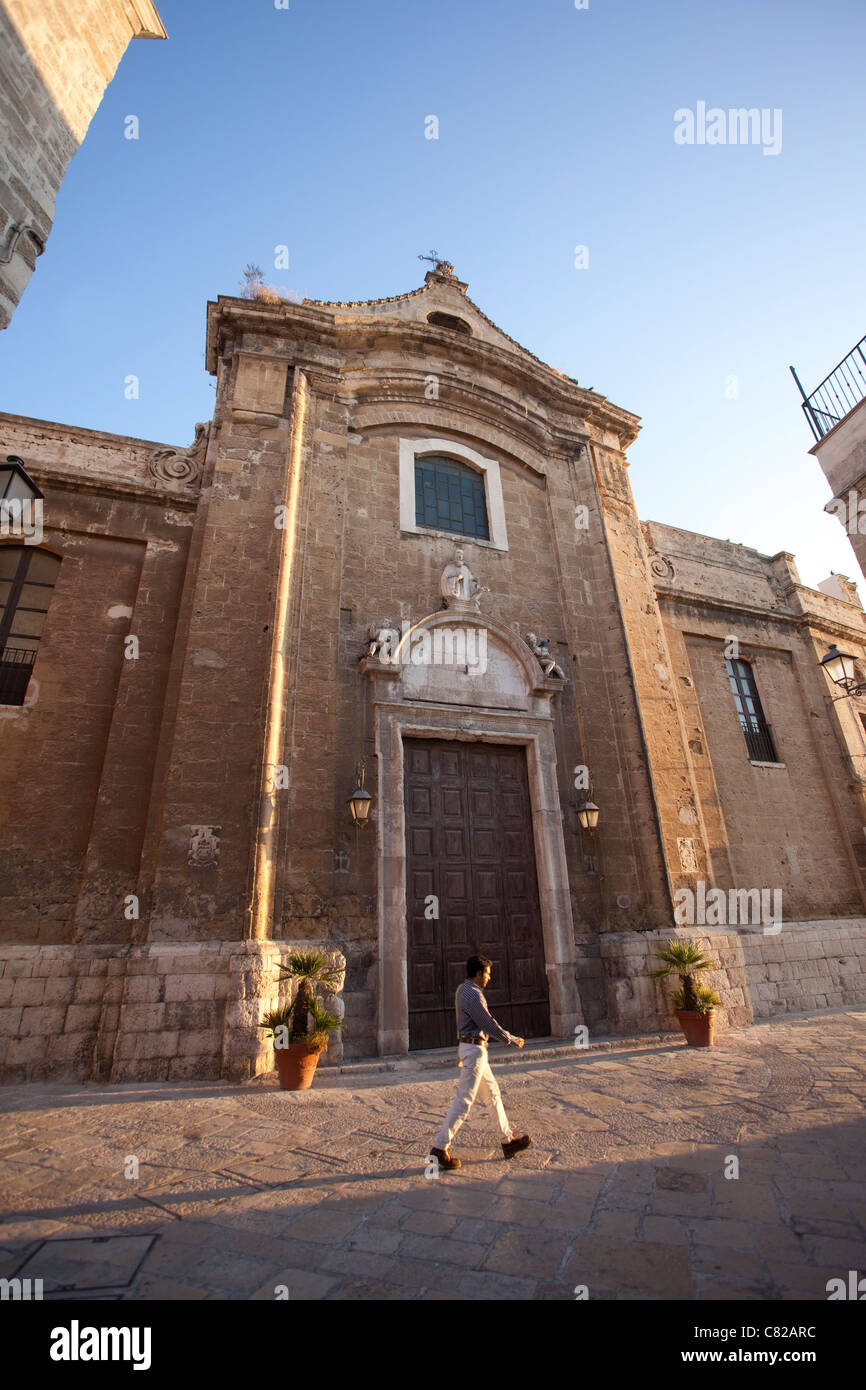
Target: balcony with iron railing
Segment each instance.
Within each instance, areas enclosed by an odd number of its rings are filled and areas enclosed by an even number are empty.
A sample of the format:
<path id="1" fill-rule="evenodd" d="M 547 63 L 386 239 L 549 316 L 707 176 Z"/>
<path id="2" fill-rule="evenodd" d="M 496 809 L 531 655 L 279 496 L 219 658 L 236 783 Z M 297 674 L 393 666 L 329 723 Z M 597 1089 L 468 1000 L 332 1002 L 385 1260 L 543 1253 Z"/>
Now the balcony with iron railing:
<path id="1" fill-rule="evenodd" d="M 34 650 L 6 646 L 0 653 L 0 705 L 23 705 L 36 655 Z"/>
<path id="2" fill-rule="evenodd" d="M 763 719 L 753 715 L 746 719 L 741 714 L 740 719 L 751 761 L 779 764 L 779 760 L 775 745 L 771 726 Z"/>
<path id="3" fill-rule="evenodd" d="M 790 369 L 803 398 L 802 407 L 815 438 L 818 443 L 866 397 L 866 337 L 864 337 L 831 372 L 810 395 L 806 394 L 792 365 Z"/>

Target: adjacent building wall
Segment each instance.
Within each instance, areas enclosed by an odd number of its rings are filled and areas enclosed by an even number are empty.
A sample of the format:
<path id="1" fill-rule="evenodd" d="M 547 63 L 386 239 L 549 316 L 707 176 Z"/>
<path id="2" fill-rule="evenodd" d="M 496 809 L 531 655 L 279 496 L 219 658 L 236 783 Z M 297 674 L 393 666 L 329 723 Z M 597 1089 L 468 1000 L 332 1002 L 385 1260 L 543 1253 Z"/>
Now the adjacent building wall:
<path id="1" fill-rule="evenodd" d="M 141 897 L 140 867 L 158 771 L 159 740 L 166 711 L 166 690 L 176 632 L 176 618 L 187 562 L 197 487 L 159 477 L 161 459 L 185 457 L 154 443 L 5 415 L 0 418 L 4 451 L 20 456 L 44 496 L 44 546 L 61 561 L 24 706 L 0 706 L 0 940 L 45 943 L 126 943 L 135 925 L 126 895 Z"/>
<path id="2" fill-rule="evenodd" d="M 7 326 L 49 237 L 54 215 L 55 200 L 70 160 L 81 142 L 130 41 L 133 37 L 166 38 L 166 32 L 151 0 L 0 0 L 0 329 Z"/>
<path id="3" fill-rule="evenodd" d="M 833 640 L 862 657 L 866 640 L 866 618 L 858 602 L 847 602 L 801 585 L 791 556 L 768 557 L 744 547 L 651 523 L 646 524 L 688 740 L 689 758 L 699 791 L 709 855 L 707 882 L 724 889 L 764 889 L 780 893 L 785 922 L 825 917 L 828 898 L 839 916 L 861 914 L 865 909 L 866 830 L 864 739 L 857 711 L 820 670 L 820 660 Z M 778 763 L 752 760 L 738 718 L 724 659 L 734 656 L 750 663 L 766 719 L 771 727 Z"/>
<path id="4" fill-rule="evenodd" d="M 814 445 L 810 451 L 817 459 L 833 492 L 832 500 L 825 506 L 825 511 L 835 516 L 848 536 L 861 570 L 866 574 L 866 398 L 857 404 L 830 432 Z"/>

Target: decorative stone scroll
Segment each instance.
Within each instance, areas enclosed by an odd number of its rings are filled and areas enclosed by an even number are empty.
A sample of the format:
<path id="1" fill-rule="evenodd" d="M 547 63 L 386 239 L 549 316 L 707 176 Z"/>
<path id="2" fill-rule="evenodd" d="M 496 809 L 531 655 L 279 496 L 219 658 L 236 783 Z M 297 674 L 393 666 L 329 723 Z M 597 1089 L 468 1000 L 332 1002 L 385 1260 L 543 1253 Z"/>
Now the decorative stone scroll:
<path id="1" fill-rule="evenodd" d="M 189 449 L 183 450 L 168 448 L 156 450 L 149 458 L 147 468 L 152 477 L 162 482 L 175 483 L 179 482 L 191 487 L 199 479 L 210 430 L 210 423 L 200 423 L 195 424 L 195 439 Z"/>
<path id="2" fill-rule="evenodd" d="M 668 558 L 660 555 L 654 555 L 650 561 L 650 568 L 654 577 L 665 582 L 672 582 L 675 577 L 675 573 L 674 566 Z"/>

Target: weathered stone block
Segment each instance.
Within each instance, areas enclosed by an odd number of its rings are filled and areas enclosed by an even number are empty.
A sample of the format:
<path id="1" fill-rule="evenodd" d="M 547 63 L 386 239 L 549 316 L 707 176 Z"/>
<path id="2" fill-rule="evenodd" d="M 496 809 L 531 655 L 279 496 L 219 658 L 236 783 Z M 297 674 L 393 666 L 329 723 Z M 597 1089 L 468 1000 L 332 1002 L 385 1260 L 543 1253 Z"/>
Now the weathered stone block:
<path id="1" fill-rule="evenodd" d="M 120 1059 L 116 1067 L 116 1079 L 132 1081 L 164 1081 L 169 1079 L 169 1072 L 170 1062 L 163 1058 L 157 1058 L 150 1056 L 145 1056 L 138 1058 L 127 1057 Z"/>
<path id="2" fill-rule="evenodd" d="M 180 1034 L 179 1043 L 179 1052 L 182 1057 L 192 1057 L 210 1054 L 217 1055 L 220 1050 L 222 1038 L 219 1030 L 211 1030 L 209 1031 L 200 1031 L 184 1032 Z"/>
<path id="3" fill-rule="evenodd" d="M 165 1015 L 165 1005 L 160 1003 L 152 1004 L 127 1004 L 122 1007 L 122 1030 L 134 1033 L 143 1032 L 157 1031 L 163 1027 Z"/>
<path id="4" fill-rule="evenodd" d="M 45 979 L 17 979 L 12 994 L 12 1004 L 25 1006 L 42 1004 L 45 987 Z"/>
<path id="5" fill-rule="evenodd" d="M 18 980 L 28 979 L 32 977 L 32 973 L 33 967 L 31 962 L 19 962 L 7 961 L 4 973 L 4 979 L 10 979 L 14 982 Z"/>
<path id="6" fill-rule="evenodd" d="M 71 1004 L 67 1010 L 64 1027 L 66 1033 L 85 1032 L 96 1029 L 99 1024 L 101 1009 L 99 1004 L 83 1004 L 79 1005 Z"/>
<path id="7" fill-rule="evenodd" d="M 213 975 L 194 973 L 166 977 L 165 985 L 165 1002 L 203 1000 L 212 999 L 214 995 L 215 979 Z"/>
<path id="8" fill-rule="evenodd" d="M 0 1035 L 11 1036 L 16 1036 L 19 1032 L 22 1013 L 22 1007 L 4 1007 L 0 1009 Z"/>
<path id="9" fill-rule="evenodd" d="M 48 1056 L 52 1064 L 61 1062 L 80 1064 L 78 1073 L 79 1079 L 89 1079 L 89 1066 L 93 1053 L 95 1037 L 93 1032 L 67 1032 L 51 1041 Z"/>
<path id="10" fill-rule="evenodd" d="M 57 1005 L 69 1003 L 73 996 L 76 981 L 71 976 L 58 979 L 46 979 L 43 999 L 43 1003 Z"/>
<path id="11" fill-rule="evenodd" d="M 23 1008 L 19 1032 L 22 1037 L 38 1034 L 45 1036 L 59 1036 L 63 1030 L 65 1014 L 66 1010 L 62 1007 L 48 1007 L 32 1006 Z"/>
<path id="12" fill-rule="evenodd" d="M 125 983 L 124 997 L 126 1002 L 133 1003 L 153 1003 L 160 1002 L 163 996 L 164 982 L 163 977 L 155 976 L 136 975 L 128 977 Z"/>
<path id="13" fill-rule="evenodd" d="M 46 1057 L 46 1040 L 44 1036 L 35 1034 L 30 1036 L 12 1040 L 7 1055 L 7 1066 L 14 1067 L 44 1061 Z"/>
<path id="14" fill-rule="evenodd" d="M 221 1006 L 207 1000 L 168 1003 L 165 1006 L 164 1026 L 184 1032 L 210 1030 L 215 1028 L 221 1023 L 223 1011 Z"/>
<path id="15" fill-rule="evenodd" d="M 212 1058 L 207 1055 L 182 1055 L 171 1060 L 168 1064 L 168 1080 L 206 1080 L 212 1078 L 214 1074 L 214 1067 Z"/>
<path id="16" fill-rule="evenodd" d="M 171 1058 L 179 1054 L 179 1034 L 175 1031 L 166 1031 L 153 1035 L 149 1035 L 145 1046 L 142 1055 L 157 1058 Z"/>
<path id="17" fill-rule="evenodd" d="M 179 1051 L 178 1043 L 179 1037 L 178 1032 L 121 1032 L 118 1048 L 118 1056 L 125 1060 L 161 1059 L 175 1057 Z"/>

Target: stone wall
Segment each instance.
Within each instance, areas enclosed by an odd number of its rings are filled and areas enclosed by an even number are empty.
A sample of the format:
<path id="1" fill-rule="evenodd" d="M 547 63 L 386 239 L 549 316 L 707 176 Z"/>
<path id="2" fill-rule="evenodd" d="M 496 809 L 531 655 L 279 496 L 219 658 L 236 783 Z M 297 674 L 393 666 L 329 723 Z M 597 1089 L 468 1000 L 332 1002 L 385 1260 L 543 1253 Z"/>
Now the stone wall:
<path id="1" fill-rule="evenodd" d="M 116 1081 L 224 1079 L 240 1081 L 273 1069 L 273 1041 L 258 1028 L 263 1014 L 289 1001 L 294 986 L 278 980 L 278 965 L 304 943 L 223 942 L 151 945 L 119 951 L 107 946 L 85 947 L 18 945 L 0 947 L 0 1080 L 6 1082 L 66 1079 Z M 343 1054 L 339 1029 L 320 1064 L 339 1064 Z M 323 996 L 326 1006 L 342 1017 L 343 1005 L 339 992 Z M 343 958 L 330 952 L 336 965 Z"/>
<path id="2" fill-rule="evenodd" d="M 747 547 L 650 523 L 643 525 L 651 550 L 651 567 L 659 597 L 677 697 L 686 734 L 683 760 L 688 762 L 698 794 L 697 816 L 680 809 L 682 843 L 705 839 L 709 863 L 695 874 L 720 888 L 764 889 L 780 893 L 785 920 L 808 920 L 832 911 L 843 917 L 862 913 L 866 904 L 866 799 L 866 747 L 854 700 L 843 700 L 819 666 L 831 640 L 857 655 L 864 652 L 866 621 L 861 605 L 801 585 L 791 555 L 764 556 Z M 727 656 L 748 662 L 775 745 L 776 761 L 753 760 L 741 728 L 725 663 Z"/>
<path id="3" fill-rule="evenodd" d="M 131 944 L 147 919 L 146 841 L 149 820 L 159 802 L 161 771 L 160 740 L 172 714 L 166 694 L 176 637 L 176 618 L 186 572 L 197 488 L 149 472 L 148 463 L 169 449 L 156 443 L 0 415 L 6 449 L 22 457 L 44 495 L 44 548 L 61 560 L 24 705 L 0 705 L 0 940 L 44 944 Z"/>
<path id="4" fill-rule="evenodd" d="M 759 1018 L 866 1002 L 866 917 L 784 924 L 778 936 L 756 931 L 676 928 L 668 931 L 605 934 L 599 938 L 606 1001 L 608 1029 L 614 1036 L 676 1029 L 677 1023 L 668 1001 L 678 985 L 676 974 L 661 980 L 650 979 L 650 972 L 661 964 L 654 955 L 671 939 L 692 940 L 703 946 L 718 968 L 700 973 L 700 982 L 712 988 L 723 1001 L 716 1014 L 716 1028 L 747 1026 Z M 605 1027 L 601 1018 L 595 1030 L 590 1021 L 590 1037 Z"/>
<path id="5" fill-rule="evenodd" d="M 789 1012 L 806 1011 L 866 1001 L 866 918 L 851 918 L 786 923 L 778 937 L 745 933 L 740 939 L 755 1018 L 771 1017 Z"/>

